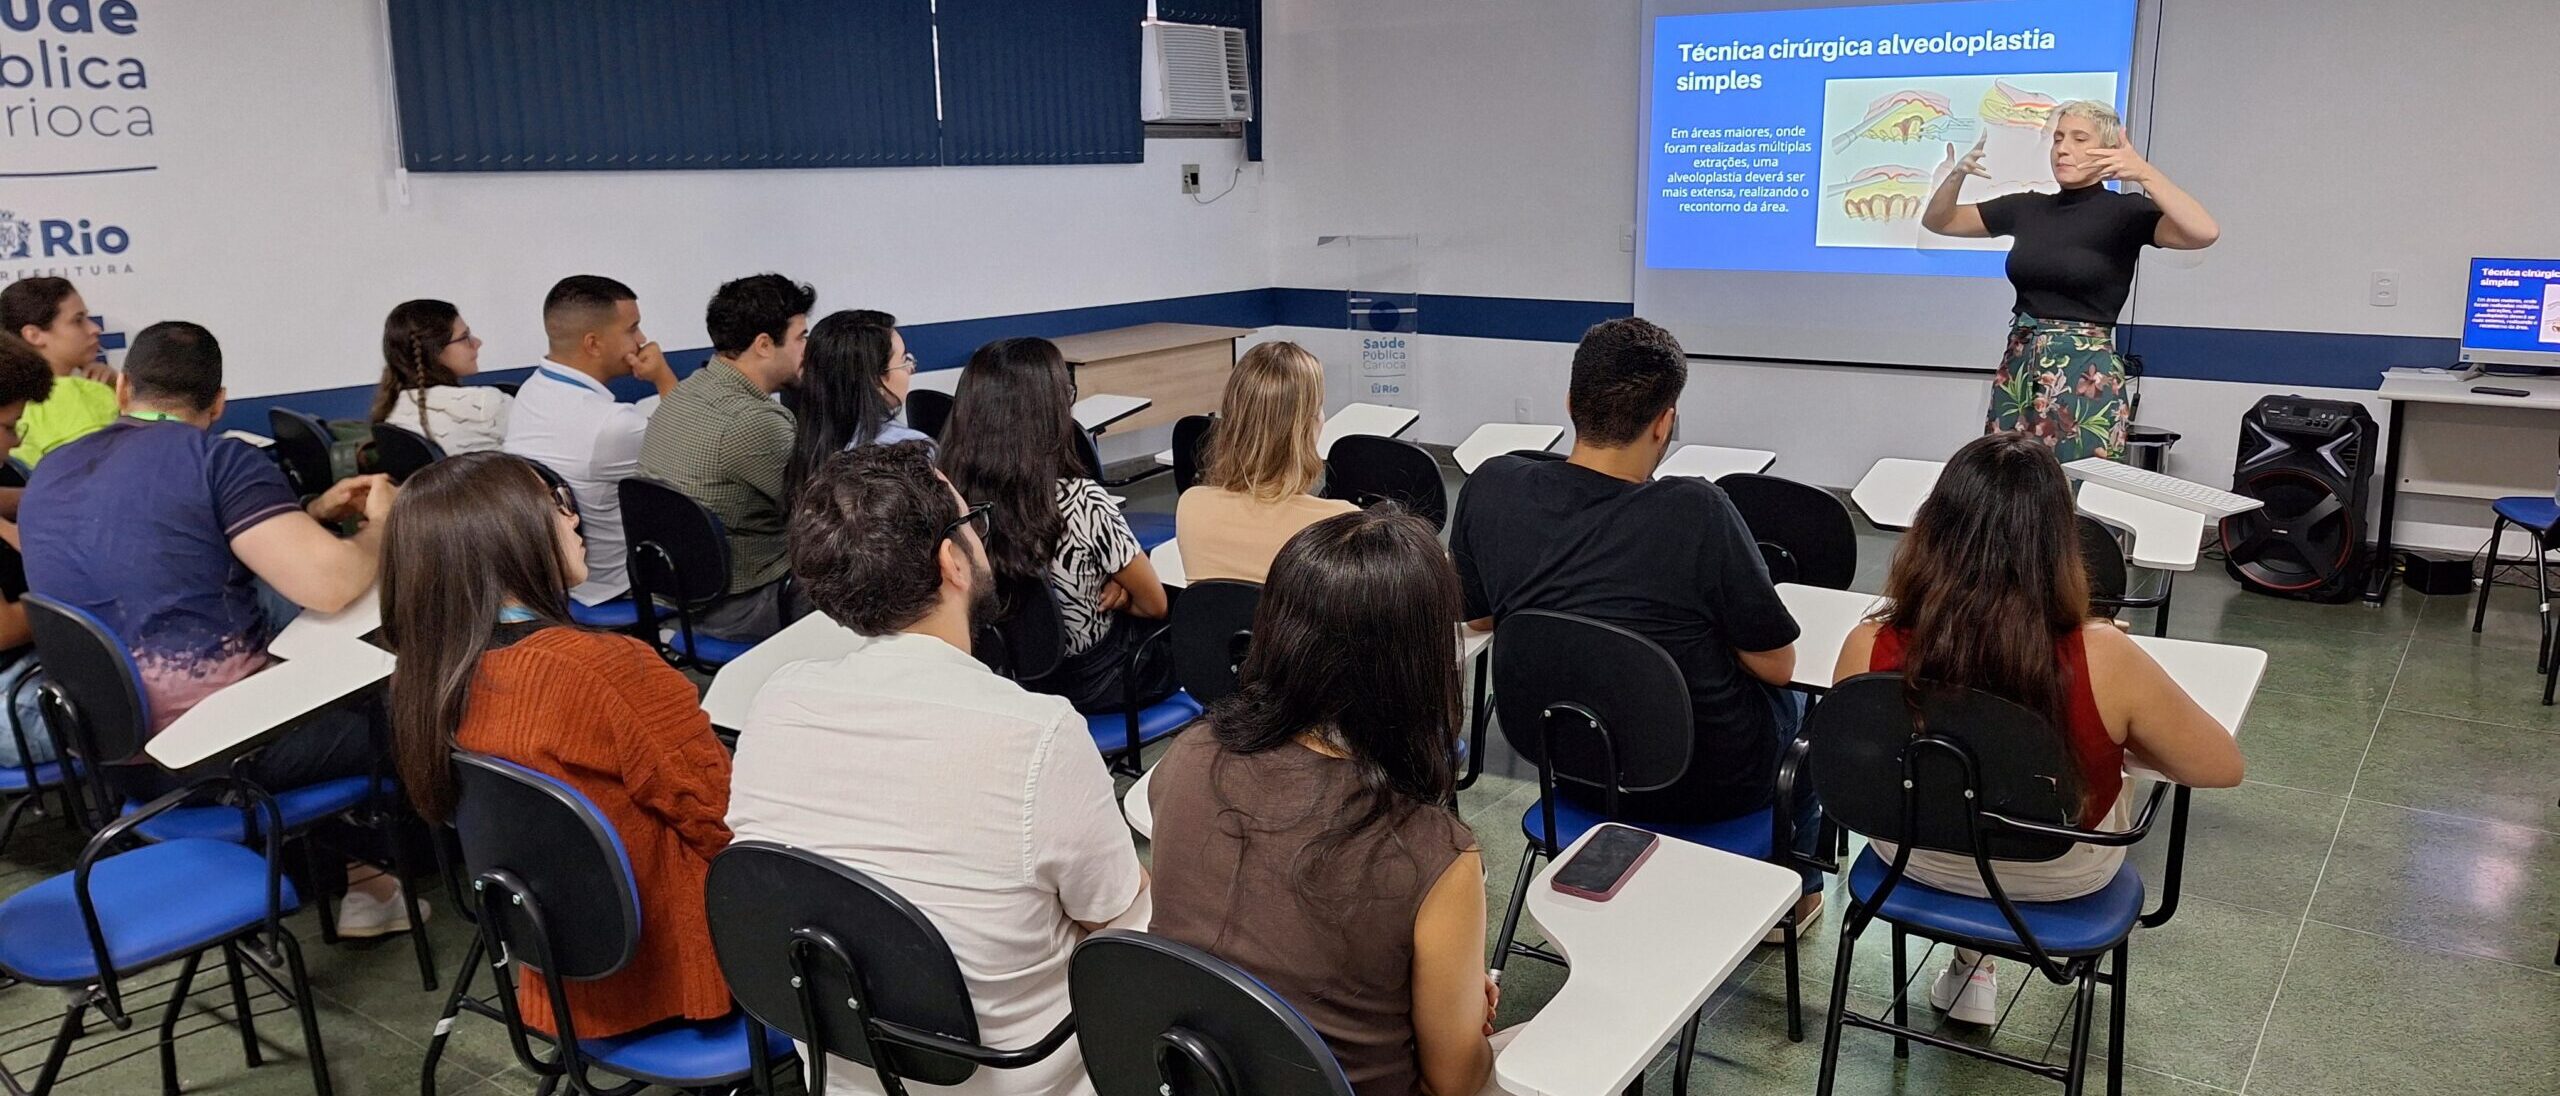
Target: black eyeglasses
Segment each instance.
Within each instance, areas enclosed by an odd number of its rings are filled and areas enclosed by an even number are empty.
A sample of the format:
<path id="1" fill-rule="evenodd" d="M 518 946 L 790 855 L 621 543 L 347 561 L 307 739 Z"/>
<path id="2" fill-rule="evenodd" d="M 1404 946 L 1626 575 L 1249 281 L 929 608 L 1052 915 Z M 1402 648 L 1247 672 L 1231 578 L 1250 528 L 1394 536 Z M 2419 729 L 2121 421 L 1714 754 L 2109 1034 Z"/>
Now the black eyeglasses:
<path id="1" fill-rule="evenodd" d="M 994 504 L 982 502 L 971 506 L 958 518 L 947 524 L 941 535 L 944 540 L 950 538 L 964 526 L 973 526 L 978 537 L 984 542 L 991 532 L 991 512 Z"/>

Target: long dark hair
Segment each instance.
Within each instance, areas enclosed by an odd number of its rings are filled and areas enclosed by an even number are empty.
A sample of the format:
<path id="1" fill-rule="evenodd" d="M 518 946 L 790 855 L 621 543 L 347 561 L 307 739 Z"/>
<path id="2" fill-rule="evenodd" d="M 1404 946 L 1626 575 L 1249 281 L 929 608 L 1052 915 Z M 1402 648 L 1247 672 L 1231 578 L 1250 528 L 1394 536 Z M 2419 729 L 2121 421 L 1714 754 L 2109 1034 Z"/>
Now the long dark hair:
<path id="1" fill-rule="evenodd" d="M 1088 474 L 1074 437 L 1072 385 L 1061 352 L 1045 338 L 1010 338 L 989 343 L 975 352 L 961 378 L 939 455 L 939 467 L 969 503 L 993 503 L 993 527 L 1002 531 L 990 541 L 991 567 L 1002 581 L 1024 582 L 1047 574 L 1065 523 L 1057 501 L 1059 481 Z"/>
<path id="2" fill-rule="evenodd" d="M 792 452 L 786 467 L 784 499 L 796 498 L 799 489 L 827 459 L 851 446 L 871 443 L 899 409 L 887 390 L 885 379 L 894 342 L 895 316 L 877 310 L 843 310 L 828 315 L 808 330 L 802 376 L 789 398 L 797 422 Z"/>
<path id="3" fill-rule="evenodd" d="M 424 388 L 458 385 L 461 380 L 439 361 L 443 349 L 453 342 L 452 330 L 459 317 L 458 308 L 445 301 L 419 298 L 396 305 L 386 318 L 383 337 L 384 369 L 368 416 L 371 422 L 385 422 L 395 410 L 403 392 L 418 391 L 419 433 L 433 440 L 427 425 Z"/>
<path id="4" fill-rule="evenodd" d="M 1288 746 L 1302 734 L 1315 734 L 1345 754 L 1358 773 L 1359 793 L 1336 805 L 1327 829 L 1301 853 L 1291 875 L 1300 885 L 1356 838 L 1381 825 L 1393 827 L 1417 811 L 1447 810 L 1455 779 L 1453 756 L 1463 709 L 1451 628 L 1463 615 L 1459 581 L 1430 525 L 1391 504 L 1315 522 L 1288 540 L 1273 563 L 1256 612 L 1251 646 L 1240 672 L 1240 689 L 1215 707 L 1208 718 L 1223 754 L 1250 755 Z M 1211 785 L 1218 788 L 1218 762 L 1212 762 Z M 1310 886 L 1292 888 L 1308 898 Z"/>
<path id="5" fill-rule="evenodd" d="M 2088 580 L 2080 552 L 2074 501 L 2067 478 L 2049 446 L 2022 432 L 1989 434 L 1965 445 L 1950 460 L 1896 551 L 1886 585 L 1887 606 L 1874 619 L 1905 634 L 1904 679 L 1916 699 L 1921 681 L 1974 688 L 2007 698 L 2045 716 L 2057 735 L 2066 733 L 2071 691 L 2055 646 L 2090 620 Z M 2086 789 L 2065 787 L 2066 800 L 2078 801 Z"/>
<path id="6" fill-rule="evenodd" d="M 557 536 L 557 498 L 530 463 L 501 452 L 479 452 L 453 456 L 422 469 L 405 482 L 386 522 L 381 589 L 383 638 L 399 659 L 388 693 L 397 766 L 416 807 L 431 822 L 448 819 L 455 798 L 450 769 L 451 741 L 468 708 L 470 685 L 505 605 L 522 605 L 544 625 L 567 624 L 567 584 Z"/>

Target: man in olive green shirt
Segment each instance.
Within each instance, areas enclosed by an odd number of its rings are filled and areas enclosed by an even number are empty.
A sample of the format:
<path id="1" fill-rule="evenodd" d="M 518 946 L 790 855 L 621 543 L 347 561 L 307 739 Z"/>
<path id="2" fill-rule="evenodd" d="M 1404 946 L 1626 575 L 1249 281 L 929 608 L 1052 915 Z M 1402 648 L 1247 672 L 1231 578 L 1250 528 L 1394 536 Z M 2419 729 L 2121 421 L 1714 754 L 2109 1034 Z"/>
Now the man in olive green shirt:
<path id="1" fill-rule="evenodd" d="M 788 572 L 784 475 L 796 430 L 792 413 L 773 398 L 775 393 L 798 380 L 814 290 L 768 272 L 721 285 L 708 306 L 706 321 L 715 356 L 662 398 L 647 427 L 639 453 L 639 474 L 668 483 L 718 516 L 728 536 L 732 564 L 727 599 L 696 620 L 696 631 L 728 641 L 755 642 L 768 636 L 806 609 L 783 604 L 782 583 Z"/>
<path id="2" fill-rule="evenodd" d="M 56 277 L 19 279 L 0 291 L 0 328 L 15 334 L 43 355 L 56 379 L 46 399 L 27 406 L 19 428 L 20 443 L 9 455 L 33 467 L 51 450 L 114 422 L 119 412 L 114 388 L 89 375 L 104 370 L 97 365 L 100 333 L 80 295 L 68 280 Z"/>

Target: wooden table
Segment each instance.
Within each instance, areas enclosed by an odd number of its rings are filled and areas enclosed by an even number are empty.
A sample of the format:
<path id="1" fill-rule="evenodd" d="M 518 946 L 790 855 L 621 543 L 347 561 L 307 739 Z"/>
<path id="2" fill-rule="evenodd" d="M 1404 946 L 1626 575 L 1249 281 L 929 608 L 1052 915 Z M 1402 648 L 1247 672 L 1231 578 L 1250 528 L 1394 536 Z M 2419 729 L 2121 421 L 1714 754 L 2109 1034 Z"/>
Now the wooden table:
<path id="1" fill-rule="evenodd" d="M 1152 406 L 1122 423 L 1131 429 L 1170 424 L 1187 415 L 1213 413 L 1220 404 L 1224 387 L 1236 359 L 1236 340 L 1254 333 L 1254 329 L 1175 323 L 1156 323 L 1054 338 L 1082 391 L 1120 393 L 1152 400 Z"/>

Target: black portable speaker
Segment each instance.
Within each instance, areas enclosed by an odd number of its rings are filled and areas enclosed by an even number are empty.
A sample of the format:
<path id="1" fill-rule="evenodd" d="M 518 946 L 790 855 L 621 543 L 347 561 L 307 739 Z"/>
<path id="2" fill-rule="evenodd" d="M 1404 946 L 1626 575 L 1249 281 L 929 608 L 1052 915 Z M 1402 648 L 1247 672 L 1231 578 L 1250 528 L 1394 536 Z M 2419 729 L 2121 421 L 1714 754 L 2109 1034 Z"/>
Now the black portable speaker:
<path id="1" fill-rule="evenodd" d="M 2366 563 L 2365 529 L 2377 427 L 2362 404 L 2288 395 L 2264 397 L 2243 417 L 2232 491 L 2265 502 L 2263 508 L 2223 519 L 2218 532 L 2229 570 L 2244 588 L 2264 594 L 2318 601 L 2344 601 L 2360 592 Z"/>

